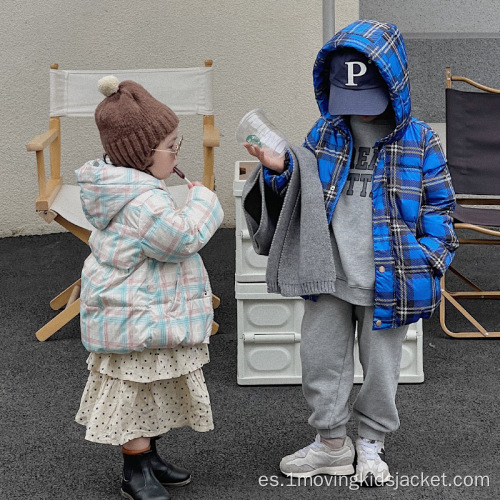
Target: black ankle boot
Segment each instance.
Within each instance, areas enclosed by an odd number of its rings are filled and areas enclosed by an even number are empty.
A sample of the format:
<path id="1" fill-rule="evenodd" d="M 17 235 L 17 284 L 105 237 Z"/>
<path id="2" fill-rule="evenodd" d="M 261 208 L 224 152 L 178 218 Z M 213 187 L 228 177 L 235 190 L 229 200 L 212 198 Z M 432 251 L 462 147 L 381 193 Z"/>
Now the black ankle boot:
<path id="1" fill-rule="evenodd" d="M 191 482 L 191 474 L 186 470 L 164 462 L 157 452 L 156 443 L 157 438 L 151 438 L 151 450 L 153 453 L 151 463 L 154 474 L 163 486 L 174 487 L 184 486 Z"/>
<path id="2" fill-rule="evenodd" d="M 123 454 L 124 461 L 123 476 L 121 490 L 122 497 L 132 500 L 170 500 L 171 496 L 158 480 L 153 472 L 152 464 L 153 450 L 148 451 L 135 455 L 131 455 Z"/>

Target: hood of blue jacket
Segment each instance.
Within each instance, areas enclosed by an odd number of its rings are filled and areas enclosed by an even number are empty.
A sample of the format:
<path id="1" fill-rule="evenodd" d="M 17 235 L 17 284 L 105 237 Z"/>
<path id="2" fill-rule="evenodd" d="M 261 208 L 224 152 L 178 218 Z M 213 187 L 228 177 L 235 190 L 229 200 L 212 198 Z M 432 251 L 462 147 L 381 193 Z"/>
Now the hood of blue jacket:
<path id="1" fill-rule="evenodd" d="M 94 160 L 88 162 L 75 172 L 78 183 L 81 189 L 80 196 L 83 210 L 90 223 L 98 229 L 105 229 L 112 219 L 130 202 L 144 192 L 154 189 L 164 189 L 164 183 L 147 173 L 131 168 L 112 165 L 106 163 L 102 160 Z"/>
<path id="2" fill-rule="evenodd" d="M 407 53 L 401 33 L 395 25 L 369 20 L 359 20 L 339 31 L 319 52 L 313 70 L 313 79 L 316 99 L 322 116 L 328 120 L 334 120 L 339 117 L 332 116 L 328 110 L 330 87 L 329 75 L 331 58 L 336 50 L 346 47 L 356 49 L 374 62 L 388 87 L 392 106 L 395 114 L 396 128 L 393 134 L 393 139 L 400 137 L 411 119 L 410 85 L 407 64 Z"/>

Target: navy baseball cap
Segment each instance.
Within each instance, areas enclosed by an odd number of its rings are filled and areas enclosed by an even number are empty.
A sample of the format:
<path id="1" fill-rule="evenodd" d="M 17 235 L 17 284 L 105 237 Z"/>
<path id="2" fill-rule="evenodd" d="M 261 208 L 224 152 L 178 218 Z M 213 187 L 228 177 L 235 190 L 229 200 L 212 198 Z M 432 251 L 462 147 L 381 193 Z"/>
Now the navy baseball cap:
<path id="1" fill-rule="evenodd" d="M 330 83 L 329 112 L 333 115 L 378 115 L 384 112 L 389 102 L 389 95 L 387 86 L 373 61 L 357 50 L 349 48 L 345 48 L 334 52 L 330 65 Z"/>

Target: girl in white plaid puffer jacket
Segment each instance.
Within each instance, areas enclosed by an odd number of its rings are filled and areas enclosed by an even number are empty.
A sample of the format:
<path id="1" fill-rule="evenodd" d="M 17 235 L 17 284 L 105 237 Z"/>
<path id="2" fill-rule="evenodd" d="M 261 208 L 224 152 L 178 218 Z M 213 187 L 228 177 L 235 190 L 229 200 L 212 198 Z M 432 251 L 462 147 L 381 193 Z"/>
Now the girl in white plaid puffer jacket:
<path id="1" fill-rule="evenodd" d="M 107 96 L 96 109 L 95 117 L 106 153 L 104 159 L 88 162 L 76 172 L 85 214 L 95 228 L 89 240 L 91 253 L 83 266 L 81 296 L 81 327 L 83 345 L 91 352 L 87 362 L 90 373 L 75 421 L 86 426 L 86 439 L 100 443 L 121 445 L 124 459 L 121 493 L 125 498 L 164 500 L 171 498 L 164 486 L 181 486 L 191 481 L 189 471 L 164 462 L 156 451 L 156 438 L 174 428 L 186 426 L 201 432 L 213 429 L 211 407 L 201 367 L 209 361 L 208 344 L 213 318 L 212 294 L 208 275 L 198 252 L 211 238 L 223 220 L 223 212 L 216 195 L 198 182 L 190 183 L 185 207 L 178 207 L 164 183 L 176 167 L 181 143 L 178 139 L 178 118 L 169 108 L 156 100 L 141 86 L 131 81 L 119 83 L 113 76 L 99 81 L 100 90 Z"/>

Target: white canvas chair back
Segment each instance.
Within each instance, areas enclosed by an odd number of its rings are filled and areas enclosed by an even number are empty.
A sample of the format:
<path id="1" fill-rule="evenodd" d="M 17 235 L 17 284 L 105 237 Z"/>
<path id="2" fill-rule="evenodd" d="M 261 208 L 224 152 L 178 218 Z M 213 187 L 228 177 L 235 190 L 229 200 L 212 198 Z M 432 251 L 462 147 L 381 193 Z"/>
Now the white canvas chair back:
<path id="1" fill-rule="evenodd" d="M 178 115 L 214 115 L 212 83 L 213 67 L 206 67 L 165 69 L 124 70 L 104 70 L 94 71 L 50 69 L 50 116 L 92 117 L 96 107 L 104 97 L 96 90 L 98 80 L 105 76 L 112 75 L 116 76 L 120 82 L 126 80 L 132 80 L 140 84 L 157 99 L 168 106 Z"/>

